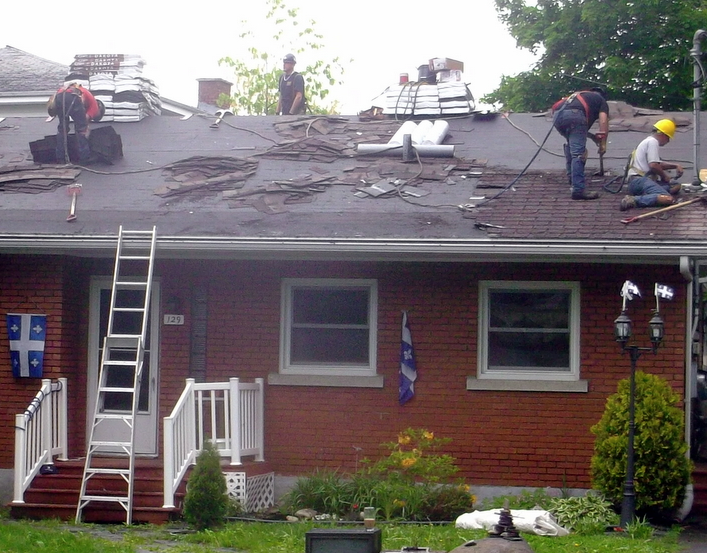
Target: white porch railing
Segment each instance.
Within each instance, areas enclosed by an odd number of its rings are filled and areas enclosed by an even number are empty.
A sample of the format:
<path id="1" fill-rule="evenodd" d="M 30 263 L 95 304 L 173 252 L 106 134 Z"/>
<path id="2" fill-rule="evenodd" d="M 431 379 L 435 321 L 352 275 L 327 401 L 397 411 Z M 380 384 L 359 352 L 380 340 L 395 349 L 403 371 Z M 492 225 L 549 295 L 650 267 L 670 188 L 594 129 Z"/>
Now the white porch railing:
<path id="1" fill-rule="evenodd" d="M 187 379 L 185 388 L 170 416 L 164 418 L 164 508 L 174 508 L 174 495 L 190 465 L 194 464 L 206 438 L 219 450 L 221 457 L 230 457 L 230 465 L 240 465 L 242 456 L 254 456 L 256 461 L 264 461 L 264 380 L 260 378 L 251 383 L 240 382 L 238 378 L 231 378 L 229 382 L 213 383 L 196 383 L 194 379 Z"/>
<path id="2" fill-rule="evenodd" d="M 43 379 L 41 388 L 30 403 L 24 413 L 15 415 L 15 452 L 14 475 L 14 494 L 13 503 L 24 503 L 24 492 L 43 465 L 52 464 L 55 456 L 62 460 L 67 460 L 67 378 L 60 378 L 54 383 L 49 379 Z"/>

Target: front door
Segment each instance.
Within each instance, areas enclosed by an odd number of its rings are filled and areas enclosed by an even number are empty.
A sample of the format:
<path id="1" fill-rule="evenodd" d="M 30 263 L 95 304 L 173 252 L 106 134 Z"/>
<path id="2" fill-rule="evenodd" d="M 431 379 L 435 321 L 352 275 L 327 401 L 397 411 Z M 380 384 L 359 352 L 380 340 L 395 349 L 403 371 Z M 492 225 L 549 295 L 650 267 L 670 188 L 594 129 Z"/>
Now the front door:
<path id="1" fill-rule="evenodd" d="M 143 367 L 139 399 L 138 413 L 135 422 L 135 453 L 142 455 L 156 455 L 158 426 L 157 405 L 159 334 L 159 282 L 153 281 Z M 112 278 L 97 277 L 92 279 L 90 292 L 89 335 L 88 392 L 87 429 L 92 425 L 97 397 L 98 378 L 104 338 L 107 331 L 112 284 Z M 129 434 L 125 423 L 119 420 L 105 419 L 96 429 L 94 440 L 109 440 L 122 439 Z M 130 414 L 131 405 L 126 394 L 106 392 L 101 407 L 101 413 Z M 142 314 L 135 317 L 121 317 L 114 320 L 114 334 L 141 334 Z M 142 300 L 140 293 L 132 290 L 118 290 L 122 296 L 118 304 L 124 306 L 134 303 L 134 307 L 142 307 Z M 117 375 L 106 374 L 106 380 L 110 385 L 132 387 L 132 382 L 120 382 Z"/>

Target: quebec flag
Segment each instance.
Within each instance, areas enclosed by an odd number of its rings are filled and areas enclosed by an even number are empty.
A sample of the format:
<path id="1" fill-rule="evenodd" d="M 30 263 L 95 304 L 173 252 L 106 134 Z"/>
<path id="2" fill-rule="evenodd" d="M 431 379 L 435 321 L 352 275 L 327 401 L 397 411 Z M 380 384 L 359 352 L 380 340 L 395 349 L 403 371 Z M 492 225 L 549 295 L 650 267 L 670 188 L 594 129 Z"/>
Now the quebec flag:
<path id="1" fill-rule="evenodd" d="M 414 385 L 417 375 L 411 334 L 407 317 L 407 312 L 403 310 L 402 323 L 402 333 L 399 380 L 399 401 L 400 405 L 404 404 L 414 396 Z"/>
<path id="2" fill-rule="evenodd" d="M 12 372 L 14 377 L 24 377 L 41 378 L 43 373 L 43 364 L 44 346 L 46 338 L 46 315 L 20 314 L 13 314 L 7 313 L 7 326 Z"/>

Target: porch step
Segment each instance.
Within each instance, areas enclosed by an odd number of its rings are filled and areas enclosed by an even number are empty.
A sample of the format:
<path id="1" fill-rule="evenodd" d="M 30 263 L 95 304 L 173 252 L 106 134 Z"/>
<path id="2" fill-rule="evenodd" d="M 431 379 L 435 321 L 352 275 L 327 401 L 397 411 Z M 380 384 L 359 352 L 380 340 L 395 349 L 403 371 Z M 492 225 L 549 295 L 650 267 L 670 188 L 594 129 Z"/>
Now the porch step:
<path id="1" fill-rule="evenodd" d="M 25 494 L 23 504 L 8 504 L 12 518 L 44 519 L 57 518 L 73 522 L 76 514 L 84 468 L 84 459 L 66 461 L 56 461 L 56 474 L 37 475 Z M 180 517 L 186 489 L 186 478 L 177 491 L 174 509 L 163 509 L 163 461 L 159 459 L 137 459 L 135 469 L 135 489 L 133 499 L 132 523 L 163 524 Z M 115 502 L 95 502 L 85 507 L 83 520 L 87 522 L 106 523 L 125 523 L 125 509 Z M 97 474 L 91 477 L 89 492 L 96 486 L 102 496 L 124 496 L 125 482 L 121 474 Z M 231 466 L 224 461 L 221 468 L 225 472 L 245 472 L 249 478 L 273 472 L 269 463 L 245 461 L 243 465 Z M 96 458 L 94 464 L 104 465 L 103 469 L 128 466 L 128 458 Z"/>
<path id="2" fill-rule="evenodd" d="M 25 504 L 10 504 L 10 513 L 13 518 L 27 518 L 34 519 L 57 518 L 71 522 L 75 519 L 83 475 L 84 460 L 56 461 L 57 474 L 38 475 L 25 493 Z M 180 509 L 163 509 L 163 465 L 160 459 L 137 459 L 135 470 L 135 488 L 133 498 L 132 523 L 163 524 L 180 516 Z M 128 459 L 107 459 L 96 459 L 97 464 L 106 466 L 90 478 L 87 494 L 91 494 L 94 490 L 101 496 L 116 499 L 90 503 L 83 509 L 85 522 L 124 523 L 126 518 L 126 510 L 118 503 L 117 498 L 125 495 L 125 481 L 120 473 L 121 469 L 115 469 L 116 464 L 120 467 L 123 462 L 127 468 Z M 182 504 L 187 484 L 183 483 L 177 494 L 177 506 Z"/>

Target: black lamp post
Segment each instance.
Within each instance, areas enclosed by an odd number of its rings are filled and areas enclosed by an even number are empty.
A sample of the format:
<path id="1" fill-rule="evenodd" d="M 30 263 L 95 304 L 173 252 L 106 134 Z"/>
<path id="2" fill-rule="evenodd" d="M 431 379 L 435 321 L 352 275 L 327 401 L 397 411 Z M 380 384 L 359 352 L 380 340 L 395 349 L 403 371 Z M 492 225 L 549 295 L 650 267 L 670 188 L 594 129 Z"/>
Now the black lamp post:
<path id="1" fill-rule="evenodd" d="M 620 523 L 621 527 L 625 528 L 634 520 L 636 502 L 634 482 L 634 446 L 635 424 L 635 376 L 637 360 L 644 351 L 651 351 L 655 354 L 664 336 L 664 323 L 657 309 L 649 323 L 649 333 L 652 347 L 641 347 L 634 345 L 626 345 L 632 334 L 632 322 L 628 316 L 624 301 L 624 307 L 620 315 L 614 322 L 614 332 L 616 341 L 620 343 L 622 351 L 629 351 L 631 363 L 629 409 L 629 417 L 626 476 L 624 486 Z"/>

